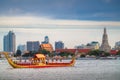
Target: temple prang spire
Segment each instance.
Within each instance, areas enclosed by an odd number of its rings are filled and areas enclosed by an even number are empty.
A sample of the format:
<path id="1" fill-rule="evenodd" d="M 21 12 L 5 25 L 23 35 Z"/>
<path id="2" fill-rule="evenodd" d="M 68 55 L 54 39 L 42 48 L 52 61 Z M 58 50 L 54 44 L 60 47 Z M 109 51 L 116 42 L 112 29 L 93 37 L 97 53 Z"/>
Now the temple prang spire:
<path id="1" fill-rule="evenodd" d="M 108 37 L 106 28 L 104 28 L 104 31 L 102 39 L 102 43 L 100 49 L 101 51 L 110 52 L 111 48 L 109 45 L 108 41 Z"/>
<path id="2" fill-rule="evenodd" d="M 104 34 L 108 34 L 106 32 L 106 27 L 104 27 Z"/>

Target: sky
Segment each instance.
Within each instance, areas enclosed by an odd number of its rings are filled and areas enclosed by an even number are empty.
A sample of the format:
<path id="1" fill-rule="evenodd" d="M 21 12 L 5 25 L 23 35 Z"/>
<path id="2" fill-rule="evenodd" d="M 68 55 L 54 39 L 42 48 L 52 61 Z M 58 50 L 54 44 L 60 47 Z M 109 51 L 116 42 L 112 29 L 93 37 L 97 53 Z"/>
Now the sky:
<path id="1" fill-rule="evenodd" d="M 65 43 L 65 47 L 72 48 L 77 45 L 90 43 L 92 41 L 97 41 L 101 43 L 102 39 L 103 32 L 103 28 L 106 27 L 107 29 L 109 43 L 113 48 L 115 44 L 115 42 L 120 41 L 120 36 L 119 38 L 120 30 L 120 0 L 0 0 L 0 45 L 0 50 L 3 50 L 3 38 L 11 29 L 16 35 L 16 43 L 17 45 L 22 44 L 26 44 L 26 41 L 43 41 L 45 36 L 49 36 L 50 42 L 54 47 L 54 42 L 57 41 L 62 41 Z"/>

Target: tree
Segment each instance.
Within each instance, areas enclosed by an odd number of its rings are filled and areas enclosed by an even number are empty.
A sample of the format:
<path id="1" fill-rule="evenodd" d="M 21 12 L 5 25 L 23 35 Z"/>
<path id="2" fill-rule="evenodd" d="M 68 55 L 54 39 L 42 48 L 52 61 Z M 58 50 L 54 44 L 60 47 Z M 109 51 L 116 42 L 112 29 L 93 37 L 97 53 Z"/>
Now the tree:
<path id="1" fill-rule="evenodd" d="M 116 55 L 120 56 L 120 50 L 119 50 Z"/>
<path id="2" fill-rule="evenodd" d="M 72 56 L 75 54 L 68 52 L 60 52 L 59 55 L 63 57 L 64 56 L 68 57 L 69 55 Z"/>
<path id="3" fill-rule="evenodd" d="M 81 54 L 80 57 L 83 58 L 85 57 L 85 54 Z"/>
<path id="4" fill-rule="evenodd" d="M 88 51 L 88 55 L 91 55 L 89 56 L 93 55 L 97 57 L 106 57 L 110 55 L 110 53 L 98 50 L 93 50 L 89 52 Z"/>
<path id="5" fill-rule="evenodd" d="M 88 52 L 88 55 L 92 56 L 91 55 L 97 56 L 95 57 L 101 56 L 102 52 L 103 51 L 95 50 L 90 50 L 92 51 Z"/>
<path id="6" fill-rule="evenodd" d="M 22 53 L 21 50 L 17 50 L 16 55 L 17 56 L 21 56 Z"/>
<path id="7" fill-rule="evenodd" d="M 106 52 L 103 52 L 101 56 L 104 57 L 110 56 L 110 53 Z"/>
<path id="8" fill-rule="evenodd" d="M 50 52 L 44 49 L 42 49 L 41 53 L 45 55 L 49 55 L 50 53 Z"/>
<path id="9" fill-rule="evenodd" d="M 36 55 L 36 51 L 30 51 L 27 53 L 25 53 L 21 56 L 24 57 L 33 57 L 34 55 L 35 53 Z"/>

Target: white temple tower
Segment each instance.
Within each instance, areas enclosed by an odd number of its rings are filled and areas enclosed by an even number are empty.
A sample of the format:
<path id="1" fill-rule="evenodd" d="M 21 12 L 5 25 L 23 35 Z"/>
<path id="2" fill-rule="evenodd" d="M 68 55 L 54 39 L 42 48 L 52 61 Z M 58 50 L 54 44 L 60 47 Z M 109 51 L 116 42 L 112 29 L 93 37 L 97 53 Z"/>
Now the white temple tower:
<path id="1" fill-rule="evenodd" d="M 101 51 L 110 52 L 111 48 L 109 45 L 108 41 L 108 37 L 107 33 L 106 28 L 104 28 L 104 32 L 102 40 L 102 43 L 100 49 Z"/>

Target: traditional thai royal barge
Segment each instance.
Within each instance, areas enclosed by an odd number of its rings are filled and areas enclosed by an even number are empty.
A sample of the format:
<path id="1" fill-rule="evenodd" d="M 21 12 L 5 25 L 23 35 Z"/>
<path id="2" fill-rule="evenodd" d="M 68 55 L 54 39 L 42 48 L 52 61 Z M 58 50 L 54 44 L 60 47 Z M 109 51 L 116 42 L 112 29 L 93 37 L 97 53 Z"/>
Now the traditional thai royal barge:
<path id="1" fill-rule="evenodd" d="M 26 62 L 22 63 L 18 63 L 12 60 L 12 58 L 10 58 L 7 52 L 2 52 L 5 56 L 9 64 L 14 68 L 43 68 L 56 67 L 67 67 L 74 66 L 75 62 L 75 58 L 74 56 L 70 62 L 46 62 L 46 57 L 42 54 L 36 54 L 36 57 L 35 57 L 31 59 L 31 63 Z"/>

